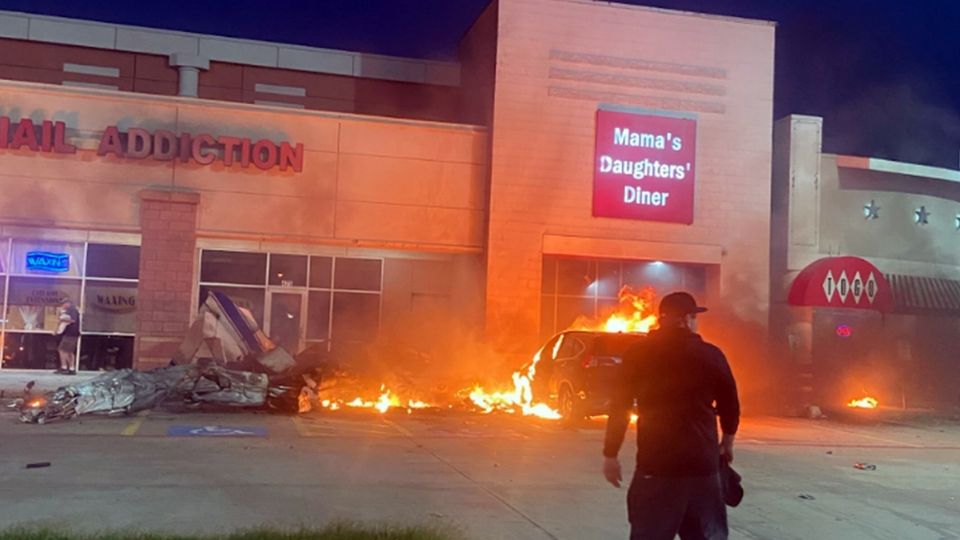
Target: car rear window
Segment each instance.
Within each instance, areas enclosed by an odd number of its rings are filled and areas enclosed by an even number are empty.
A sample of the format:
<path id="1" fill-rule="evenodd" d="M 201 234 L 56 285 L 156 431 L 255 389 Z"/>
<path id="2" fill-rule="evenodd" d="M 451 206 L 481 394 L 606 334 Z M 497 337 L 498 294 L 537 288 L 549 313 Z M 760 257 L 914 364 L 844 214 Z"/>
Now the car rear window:
<path id="1" fill-rule="evenodd" d="M 624 334 L 622 335 L 617 335 L 599 336 L 594 343 L 594 354 L 601 355 L 620 356 L 629 348 L 644 338 L 642 335 L 630 335 Z"/>

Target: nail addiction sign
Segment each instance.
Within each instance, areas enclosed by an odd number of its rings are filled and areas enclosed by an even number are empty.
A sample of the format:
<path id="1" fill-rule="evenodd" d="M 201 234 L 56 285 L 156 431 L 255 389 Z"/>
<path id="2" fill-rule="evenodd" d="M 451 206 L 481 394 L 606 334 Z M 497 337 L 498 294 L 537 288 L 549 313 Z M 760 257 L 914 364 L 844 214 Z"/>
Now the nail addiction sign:
<path id="1" fill-rule="evenodd" d="M 695 171 L 696 119 L 599 109 L 596 120 L 596 146 L 594 178 L 593 216 L 691 224 L 693 220 Z"/>

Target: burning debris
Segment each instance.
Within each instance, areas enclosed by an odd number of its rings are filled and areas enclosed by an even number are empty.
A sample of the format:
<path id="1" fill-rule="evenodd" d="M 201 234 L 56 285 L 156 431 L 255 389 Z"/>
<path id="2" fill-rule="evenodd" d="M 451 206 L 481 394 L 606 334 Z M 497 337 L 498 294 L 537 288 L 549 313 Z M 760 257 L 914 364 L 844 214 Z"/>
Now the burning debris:
<path id="1" fill-rule="evenodd" d="M 847 407 L 853 408 L 868 409 L 876 409 L 879 404 L 878 400 L 872 397 L 867 396 L 862 398 L 857 399 L 853 399 L 847 403 Z"/>
<path id="2" fill-rule="evenodd" d="M 243 407 L 260 407 L 287 412 L 302 412 L 309 409 L 309 395 L 316 392 L 331 368 L 308 349 L 296 359 L 270 341 L 258 328 L 251 314 L 239 308 L 224 295 L 214 292 L 207 296 L 198 318 L 170 366 L 147 371 L 124 369 L 106 373 L 80 384 L 64 386 L 35 399 L 27 389 L 20 405 L 21 422 L 42 424 L 55 419 L 67 420 L 85 414 L 129 414 L 154 407 L 162 402 L 177 399 L 189 404 L 214 404 Z"/>
<path id="3" fill-rule="evenodd" d="M 190 404 L 215 404 L 243 407 L 260 407 L 292 413 L 304 413 L 316 409 L 328 411 L 364 409 L 381 413 L 437 408 L 441 405 L 399 394 L 382 382 L 376 392 L 351 392 L 336 385 L 350 380 L 326 358 L 325 350 L 308 349 L 294 357 L 273 343 L 258 327 L 251 313 L 237 306 L 223 293 L 211 292 L 170 366 L 146 372 L 128 369 L 107 373 L 81 384 L 65 386 L 42 397 L 20 402 L 22 422 L 43 423 L 55 419 L 68 419 L 85 414 L 129 414 L 174 399 Z M 476 384 L 448 396 L 453 400 L 446 408 L 458 403 L 463 408 L 486 414 L 498 412 L 556 420 L 564 416 L 548 403 L 549 396 L 536 396 L 534 386 L 542 356 L 546 353 L 555 357 L 561 342 L 557 341 L 553 351 L 537 351 L 529 363 L 512 374 L 511 385 L 493 391 Z M 581 318 L 572 325 L 571 330 L 610 333 L 647 333 L 657 322 L 653 309 L 655 296 L 652 289 L 637 291 L 624 287 L 620 292 L 620 302 L 614 311 L 597 320 Z"/>

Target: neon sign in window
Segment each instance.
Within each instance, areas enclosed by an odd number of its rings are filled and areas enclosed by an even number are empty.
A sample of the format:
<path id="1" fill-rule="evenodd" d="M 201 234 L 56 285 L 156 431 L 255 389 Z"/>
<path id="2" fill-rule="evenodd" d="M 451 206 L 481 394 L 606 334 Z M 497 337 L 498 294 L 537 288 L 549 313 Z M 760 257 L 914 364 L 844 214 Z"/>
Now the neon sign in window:
<path id="1" fill-rule="evenodd" d="M 29 251 L 26 255 L 26 270 L 31 271 L 62 273 L 68 272 L 70 268 L 70 259 L 69 254 L 63 253 L 56 253 L 41 251 Z"/>

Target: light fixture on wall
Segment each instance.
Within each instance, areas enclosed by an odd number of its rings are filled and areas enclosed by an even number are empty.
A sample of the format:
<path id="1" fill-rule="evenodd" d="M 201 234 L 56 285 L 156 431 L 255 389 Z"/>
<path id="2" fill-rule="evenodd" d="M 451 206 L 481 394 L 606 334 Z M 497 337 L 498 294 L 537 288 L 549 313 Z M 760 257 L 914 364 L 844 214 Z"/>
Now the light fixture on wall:
<path id="1" fill-rule="evenodd" d="M 869 204 L 863 206 L 863 210 L 865 219 L 879 219 L 879 210 L 882 208 L 876 204 L 874 200 L 871 200 Z"/>
<path id="2" fill-rule="evenodd" d="M 960 231 L 960 214 L 957 214 L 955 221 L 955 224 L 956 230 Z"/>
<path id="3" fill-rule="evenodd" d="M 931 214 L 925 207 L 926 206 L 922 206 L 915 211 L 915 223 L 919 225 L 928 225 L 928 219 Z"/>

